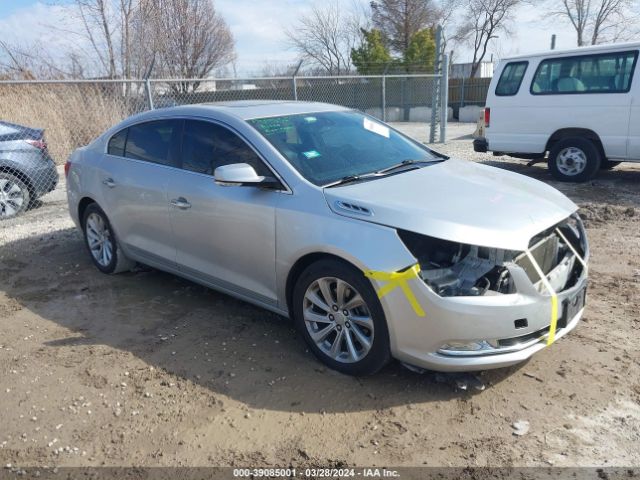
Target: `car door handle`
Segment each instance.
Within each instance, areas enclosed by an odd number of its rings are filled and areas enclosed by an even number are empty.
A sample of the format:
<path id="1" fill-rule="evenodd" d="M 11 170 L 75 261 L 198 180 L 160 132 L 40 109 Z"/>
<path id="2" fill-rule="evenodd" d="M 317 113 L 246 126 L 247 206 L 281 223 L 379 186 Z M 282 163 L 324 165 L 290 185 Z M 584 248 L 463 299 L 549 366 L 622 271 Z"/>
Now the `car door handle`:
<path id="1" fill-rule="evenodd" d="M 116 184 L 112 178 L 107 178 L 102 181 L 102 183 L 106 186 L 110 188 L 114 188 L 116 185 Z"/>
<path id="2" fill-rule="evenodd" d="M 172 199 L 170 202 L 171 205 L 177 208 L 185 210 L 191 208 L 191 204 L 183 197 L 180 197 L 176 199 Z"/>

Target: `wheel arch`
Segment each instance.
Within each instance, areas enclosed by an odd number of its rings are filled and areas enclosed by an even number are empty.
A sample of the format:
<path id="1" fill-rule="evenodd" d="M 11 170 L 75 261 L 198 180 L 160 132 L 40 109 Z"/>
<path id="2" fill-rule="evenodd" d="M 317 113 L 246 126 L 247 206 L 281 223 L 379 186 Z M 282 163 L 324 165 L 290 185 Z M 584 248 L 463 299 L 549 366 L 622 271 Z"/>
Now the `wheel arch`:
<path id="1" fill-rule="evenodd" d="M 30 197 L 33 198 L 35 197 L 35 187 L 32 180 L 29 176 L 19 169 L 10 165 L 4 164 L 0 164 L 0 172 L 10 174 L 15 176 L 27 186 L 29 193 Z"/>
<path id="2" fill-rule="evenodd" d="M 307 267 L 321 260 L 334 260 L 340 262 L 361 272 L 362 270 L 353 263 L 340 256 L 331 253 L 323 252 L 312 252 L 304 255 L 297 260 L 289 271 L 286 282 L 285 289 L 286 303 L 290 318 L 293 313 L 293 291 L 297 280 Z"/>
<path id="3" fill-rule="evenodd" d="M 569 128 L 563 128 L 558 130 L 553 133 L 547 142 L 545 150 L 550 151 L 557 142 L 563 139 L 571 137 L 578 137 L 585 138 L 593 142 L 600 154 L 602 160 L 606 160 L 606 156 L 603 145 L 599 136 L 595 131 L 586 128 L 573 127 Z"/>
<path id="4" fill-rule="evenodd" d="M 78 206 L 78 218 L 80 225 L 84 228 L 83 222 L 84 220 L 84 214 L 87 208 L 90 204 L 94 203 L 99 206 L 98 202 L 96 202 L 93 198 L 86 196 L 79 201 Z"/>

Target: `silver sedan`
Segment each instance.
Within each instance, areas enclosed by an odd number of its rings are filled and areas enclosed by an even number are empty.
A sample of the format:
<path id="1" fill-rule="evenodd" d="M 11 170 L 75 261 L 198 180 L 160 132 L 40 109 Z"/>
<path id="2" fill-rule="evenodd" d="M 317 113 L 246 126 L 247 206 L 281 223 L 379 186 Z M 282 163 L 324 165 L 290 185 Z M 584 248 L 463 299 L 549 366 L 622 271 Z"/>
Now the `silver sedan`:
<path id="1" fill-rule="evenodd" d="M 357 376 L 376 372 L 393 357 L 411 366 L 446 371 L 478 370 L 512 365 L 528 358 L 574 328 L 584 311 L 589 252 L 585 232 L 574 204 L 555 189 L 527 177 L 475 163 L 447 158 L 364 113 L 328 104 L 298 102 L 254 101 L 166 108 L 130 117 L 71 155 L 66 169 L 69 212 L 84 237 L 95 266 L 104 273 L 124 272 L 138 262 L 173 273 L 292 318 L 314 354 L 331 368 Z"/>

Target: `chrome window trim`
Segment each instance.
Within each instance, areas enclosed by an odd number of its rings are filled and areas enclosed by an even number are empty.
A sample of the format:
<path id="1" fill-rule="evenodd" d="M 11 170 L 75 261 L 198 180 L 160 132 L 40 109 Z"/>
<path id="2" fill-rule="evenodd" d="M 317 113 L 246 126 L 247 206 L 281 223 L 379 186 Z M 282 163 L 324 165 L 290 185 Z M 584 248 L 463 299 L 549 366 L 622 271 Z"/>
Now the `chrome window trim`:
<path id="1" fill-rule="evenodd" d="M 111 138 L 124 130 L 134 126 L 160 120 L 192 120 L 203 121 L 215 124 L 230 131 L 236 135 L 246 144 L 252 149 L 257 156 L 267 167 L 284 187 L 284 189 L 272 190 L 279 193 L 293 195 L 293 190 L 277 171 L 264 157 L 249 140 L 236 129 L 230 125 L 222 121 L 203 116 L 182 115 L 164 117 L 164 116 L 152 119 L 146 119 L 140 122 L 130 124 L 120 129 L 109 137 L 104 145 L 103 154 L 112 157 L 163 167 L 206 177 L 211 179 L 215 179 L 213 175 L 204 174 L 169 165 L 164 165 L 157 163 L 123 156 L 108 154 L 108 146 Z M 126 142 L 125 144 L 125 154 L 126 152 Z M 184 134 L 184 125 L 182 134 Z M 179 162 L 182 163 L 182 157 Z"/>

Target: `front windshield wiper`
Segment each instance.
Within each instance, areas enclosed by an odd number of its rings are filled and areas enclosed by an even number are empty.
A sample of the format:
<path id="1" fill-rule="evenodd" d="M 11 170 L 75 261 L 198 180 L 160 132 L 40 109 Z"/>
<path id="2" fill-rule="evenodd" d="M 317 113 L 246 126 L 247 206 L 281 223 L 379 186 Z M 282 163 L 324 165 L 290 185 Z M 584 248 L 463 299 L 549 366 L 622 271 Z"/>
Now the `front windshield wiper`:
<path id="1" fill-rule="evenodd" d="M 425 163 L 431 163 L 439 161 L 435 159 L 406 159 L 401 162 L 386 168 L 374 172 L 379 175 L 383 175 L 385 174 L 404 167 L 414 165 Z"/>
<path id="2" fill-rule="evenodd" d="M 379 176 L 377 172 L 370 173 L 359 175 L 349 175 L 342 178 L 330 184 L 324 185 L 324 188 L 328 188 L 332 187 L 339 186 L 364 180 L 374 177 Z"/>

